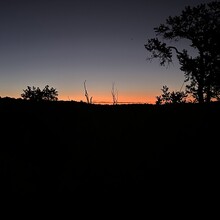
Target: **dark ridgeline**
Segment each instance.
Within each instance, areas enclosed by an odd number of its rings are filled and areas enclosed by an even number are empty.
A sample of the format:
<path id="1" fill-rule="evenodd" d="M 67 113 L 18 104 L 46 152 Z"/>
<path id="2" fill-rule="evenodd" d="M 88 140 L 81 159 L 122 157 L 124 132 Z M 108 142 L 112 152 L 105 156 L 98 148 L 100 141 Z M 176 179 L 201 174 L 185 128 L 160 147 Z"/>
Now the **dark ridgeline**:
<path id="1" fill-rule="evenodd" d="M 186 103 L 182 104 L 152 105 L 145 104 L 131 105 L 100 105 L 81 103 L 70 101 L 61 101 L 53 102 L 49 101 L 37 102 L 15 99 L 5 99 L 0 99 L 1 133 L 0 161 L 1 191 L 8 192 L 69 192 L 82 195 L 117 193 L 127 195 L 165 195 L 183 196 L 190 193 L 199 196 L 204 186 L 204 181 L 208 178 L 211 182 L 216 176 L 217 153 L 220 119 L 219 115 L 220 109 L 220 102 L 215 102 L 200 104 Z"/>

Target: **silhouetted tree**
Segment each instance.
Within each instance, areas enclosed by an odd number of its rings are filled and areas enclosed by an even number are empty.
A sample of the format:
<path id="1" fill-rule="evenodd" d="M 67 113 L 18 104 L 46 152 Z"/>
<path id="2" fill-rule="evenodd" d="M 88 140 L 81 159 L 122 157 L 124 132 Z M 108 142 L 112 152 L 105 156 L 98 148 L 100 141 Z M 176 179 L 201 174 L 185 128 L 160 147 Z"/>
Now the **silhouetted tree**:
<path id="1" fill-rule="evenodd" d="M 159 58 L 161 66 L 173 62 L 173 54 L 175 53 L 181 67 L 180 68 L 183 72 L 184 70 L 185 80 L 190 83 L 186 86 L 186 91 L 192 94 L 196 101 L 202 103 L 205 101 L 210 102 L 212 98 L 220 98 L 220 28 L 220 2 L 215 1 L 205 4 L 201 4 L 195 7 L 186 6 L 180 16 L 168 17 L 165 24 L 162 24 L 158 27 L 154 28 L 157 38 L 148 39 L 148 41 L 145 45 L 145 47 L 152 55 L 147 59 Z M 189 46 L 195 50 L 196 56 L 192 57 L 186 49 L 180 50 L 173 44 L 171 45 L 172 42 L 177 42 L 183 39 L 185 39 L 190 42 Z M 169 44 L 165 43 L 164 40 L 168 40 Z M 159 35 L 163 40 L 159 40 Z"/>
<path id="2" fill-rule="evenodd" d="M 156 96 L 156 104 L 158 105 L 172 103 L 184 103 L 186 102 L 187 94 L 185 92 L 181 91 L 173 92 L 175 91 L 169 92 L 169 88 L 165 85 L 166 86 L 163 86 L 161 90 L 162 90 L 162 94 L 160 96 Z"/>
<path id="3" fill-rule="evenodd" d="M 26 100 L 39 101 L 45 100 L 52 101 L 56 101 L 58 100 L 57 95 L 58 97 L 58 91 L 54 88 L 53 87 L 49 88 L 49 87 L 47 84 L 43 90 L 42 90 L 38 87 L 34 87 L 27 86 L 27 89 L 23 90 L 23 93 L 21 95 L 22 98 Z"/>
<path id="4" fill-rule="evenodd" d="M 49 88 L 49 85 L 46 85 L 44 89 L 42 90 L 43 96 L 43 100 L 53 101 L 57 101 L 58 91 L 54 88 L 53 87 Z"/>

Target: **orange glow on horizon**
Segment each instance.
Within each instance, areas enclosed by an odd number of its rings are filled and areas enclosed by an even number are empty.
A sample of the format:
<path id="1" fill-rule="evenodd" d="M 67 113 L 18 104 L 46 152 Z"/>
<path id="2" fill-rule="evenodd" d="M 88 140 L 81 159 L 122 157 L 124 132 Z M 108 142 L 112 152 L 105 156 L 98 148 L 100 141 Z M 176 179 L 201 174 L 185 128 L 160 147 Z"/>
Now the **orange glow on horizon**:
<path id="1" fill-rule="evenodd" d="M 127 104 L 131 103 L 130 104 L 134 103 L 134 104 L 138 103 L 143 104 L 155 104 L 156 100 L 156 96 L 152 93 L 148 95 L 144 94 L 130 94 L 124 93 L 126 94 L 119 94 L 117 100 L 118 104 L 123 104 L 123 103 Z M 83 92 L 79 92 L 72 94 L 66 93 L 60 92 L 62 93 L 58 93 L 58 100 L 63 101 L 81 101 L 85 102 L 87 101 L 85 95 L 84 96 Z M 113 103 L 113 98 L 111 95 L 111 93 L 105 94 L 104 93 L 100 95 L 100 94 L 97 93 L 92 95 L 92 99 L 93 103 L 100 104 L 109 104 Z M 6 95 L 4 94 L 0 96 L 2 97 L 21 98 L 21 97 L 22 96 L 18 95 L 14 92 Z M 91 97 L 90 95 L 89 93 L 89 97 Z"/>
<path id="2" fill-rule="evenodd" d="M 131 95 L 132 96 L 124 95 L 120 95 L 117 100 L 118 104 L 123 103 L 131 103 L 150 104 L 155 104 L 156 99 L 155 96 L 151 95 L 153 96 L 144 97 L 136 95 L 137 96 Z M 87 101 L 85 95 L 81 94 L 76 95 L 72 96 L 61 94 L 63 95 L 59 95 L 58 98 L 59 100 L 68 101 L 81 101 L 85 102 Z M 109 96 L 101 96 L 97 94 L 97 95 L 92 96 L 92 99 L 93 103 L 102 104 L 109 104 L 113 103 L 113 98 Z M 91 97 L 90 95 L 89 97 Z"/>

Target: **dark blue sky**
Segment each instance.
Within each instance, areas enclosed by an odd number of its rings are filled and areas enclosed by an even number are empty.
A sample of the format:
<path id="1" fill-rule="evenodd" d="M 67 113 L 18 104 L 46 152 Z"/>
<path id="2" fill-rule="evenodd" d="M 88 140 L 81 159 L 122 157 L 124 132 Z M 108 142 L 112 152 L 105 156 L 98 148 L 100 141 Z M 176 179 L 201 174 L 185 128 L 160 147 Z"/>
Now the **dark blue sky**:
<path id="1" fill-rule="evenodd" d="M 203 0 L 168 0 L 164 1 L 160 0 L 149 1 L 145 0 L 48 0 L 0 0 L 0 96 L 20 97 L 22 90 L 29 86 L 38 86 L 42 88 L 47 84 L 56 88 L 59 93 L 59 99 L 68 100 L 85 100 L 83 84 L 85 80 L 89 94 L 96 101 L 112 101 L 111 92 L 113 81 L 118 91 L 118 101 L 150 102 L 161 93 L 160 89 L 166 84 L 172 90 L 179 90 L 184 80 L 183 73 L 179 71 L 178 62 L 166 69 L 160 66 L 157 60 L 150 63 L 146 61 L 147 52 L 144 46 L 148 38 L 155 37 L 153 28 L 164 22 L 167 17 L 177 15 L 188 5 L 193 6 L 202 3 L 212 2 Z"/>

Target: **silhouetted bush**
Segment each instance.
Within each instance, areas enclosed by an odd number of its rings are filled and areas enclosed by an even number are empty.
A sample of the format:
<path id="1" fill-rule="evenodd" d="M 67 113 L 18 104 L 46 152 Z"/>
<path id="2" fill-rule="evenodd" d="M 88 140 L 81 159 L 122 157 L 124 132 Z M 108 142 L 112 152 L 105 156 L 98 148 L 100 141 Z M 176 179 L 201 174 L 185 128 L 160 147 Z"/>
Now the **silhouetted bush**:
<path id="1" fill-rule="evenodd" d="M 58 97 L 58 91 L 54 88 L 53 87 L 49 88 L 49 85 L 46 85 L 42 91 L 38 86 L 37 88 L 33 86 L 32 89 L 29 85 L 27 88 L 28 89 L 23 90 L 23 93 L 21 95 L 22 98 L 26 100 L 39 101 L 45 100 L 52 101 L 56 101 L 58 100 L 57 95 Z"/>
<path id="2" fill-rule="evenodd" d="M 158 105 L 162 104 L 175 103 L 185 103 L 186 101 L 187 94 L 185 92 L 181 91 L 173 92 L 175 91 L 170 92 L 168 91 L 169 89 L 166 85 L 161 89 L 162 91 L 162 95 L 158 96 L 156 96 L 156 104 Z"/>

